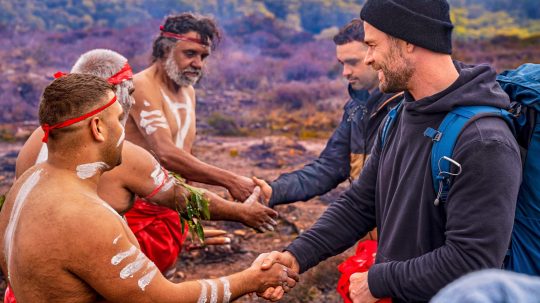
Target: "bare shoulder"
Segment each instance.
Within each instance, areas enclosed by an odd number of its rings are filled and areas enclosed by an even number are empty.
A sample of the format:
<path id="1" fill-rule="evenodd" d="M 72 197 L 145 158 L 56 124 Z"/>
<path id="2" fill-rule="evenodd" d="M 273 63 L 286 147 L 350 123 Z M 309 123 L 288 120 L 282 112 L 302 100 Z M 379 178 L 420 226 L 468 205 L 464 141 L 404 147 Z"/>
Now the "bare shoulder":
<path id="1" fill-rule="evenodd" d="M 16 162 L 16 178 L 20 177 L 23 173 L 35 164 L 43 144 L 41 141 L 42 135 L 43 137 L 43 132 L 41 128 L 37 128 L 31 135 L 25 143 L 21 149 L 18 155 Z"/>
<path id="2" fill-rule="evenodd" d="M 102 177 L 104 181 L 108 180 L 112 181 L 117 180 L 122 180 L 133 177 L 141 177 L 140 173 L 144 173 L 145 177 L 147 171 L 153 169 L 157 161 L 153 155 L 150 152 L 143 148 L 126 140 L 124 143 L 122 153 L 122 164 L 108 172 L 104 173 Z"/>

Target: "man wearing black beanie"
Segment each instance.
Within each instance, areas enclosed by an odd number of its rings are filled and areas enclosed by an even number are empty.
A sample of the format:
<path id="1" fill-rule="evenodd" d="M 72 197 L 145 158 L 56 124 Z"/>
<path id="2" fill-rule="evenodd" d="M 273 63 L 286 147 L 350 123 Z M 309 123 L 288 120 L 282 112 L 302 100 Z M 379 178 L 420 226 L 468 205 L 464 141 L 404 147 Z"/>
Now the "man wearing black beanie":
<path id="1" fill-rule="evenodd" d="M 379 245 L 375 263 L 368 272 L 352 274 L 349 295 L 353 302 L 374 302 L 379 298 L 391 297 L 394 302 L 427 302 L 443 287 L 466 273 L 486 268 L 501 268 L 509 244 L 521 176 L 521 165 L 519 148 L 506 122 L 496 117 L 482 117 L 471 122 L 464 127 L 453 148 L 452 158 L 462 169 L 452 166 L 451 188 L 443 198 L 435 191 L 431 165 L 432 138 L 423 134 L 429 128 L 438 129 L 446 114 L 459 106 L 485 105 L 500 108 L 508 108 L 511 101 L 495 80 L 496 72 L 487 65 L 472 66 L 451 60 L 451 25 L 448 2 L 441 0 L 368 0 L 361 11 L 368 50 L 364 62 L 378 72 L 380 90 L 385 93 L 405 91 L 400 108 L 384 140 L 377 140 L 360 178 L 353 183 L 352 187 L 333 203 L 314 225 L 291 243 L 283 253 L 273 252 L 266 259 L 262 268 L 277 261 L 303 272 L 329 257 L 343 252 L 376 225 L 379 233 Z M 265 295 L 272 298 L 270 289 Z"/>

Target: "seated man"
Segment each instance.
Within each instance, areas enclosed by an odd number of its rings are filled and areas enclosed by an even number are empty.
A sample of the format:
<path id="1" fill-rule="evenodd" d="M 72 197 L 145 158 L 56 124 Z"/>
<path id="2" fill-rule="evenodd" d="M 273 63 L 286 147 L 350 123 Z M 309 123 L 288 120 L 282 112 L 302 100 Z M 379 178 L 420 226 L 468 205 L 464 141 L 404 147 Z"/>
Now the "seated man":
<path id="1" fill-rule="evenodd" d="M 16 181 L 6 198 L 6 202 L 0 214 L 0 230 L 5 231 L 0 247 L 4 253 L 0 258 L 1 267 L 20 303 L 31 302 L 94 302 L 98 301 L 159 302 L 206 302 L 207 297 L 212 302 L 233 300 L 246 293 L 263 291 L 267 287 L 286 284 L 293 287 L 298 276 L 279 264 L 264 272 L 259 269 L 260 258 L 248 269 L 230 276 L 212 280 L 192 281 L 175 285 L 164 278 L 153 263 L 140 250 L 133 234 L 119 215 L 103 200 L 98 196 L 97 189 L 102 173 L 122 163 L 123 129 L 122 121 L 127 115 L 117 101 L 111 85 L 94 75 L 72 74 L 54 80 L 44 91 L 39 110 L 39 120 L 44 130 L 49 152 L 47 161 L 29 169 Z"/>
<path id="2" fill-rule="evenodd" d="M 128 141 L 123 141 L 122 164 L 115 168 L 104 173 L 98 185 L 98 195 L 122 215 L 133 206 L 134 197 L 138 196 L 145 201 L 158 207 L 176 210 L 175 199 L 183 199 L 181 188 L 172 186 L 173 182 L 150 153 Z M 115 52 L 101 49 L 96 49 L 82 55 L 73 66 L 72 73 L 92 74 L 106 80 L 115 86 L 119 102 L 127 114 L 133 101 L 130 95 L 133 91 L 132 73 L 126 58 Z M 237 221 L 257 229 L 263 226 L 271 226 L 276 223 L 272 218 L 276 216 L 276 212 L 256 202 L 257 197 L 253 196 L 249 203 L 234 203 L 223 199 L 217 195 L 207 191 L 205 195 L 210 201 L 211 219 Z M 167 240 L 158 244 L 152 243 L 158 248 L 169 247 L 166 254 L 150 247 L 144 247 L 145 253 L 159 268 L 163 272 L 174 266 L 187 232 L 182 233 L 178 220 L 167 221 L 168 225 L 163 223 L 166 218 L 154 216 L 142 221 L 143 225 L 131 227 L 136 230 L 143 228 L 148 224 L 159 225 L 161 233 L 171 235 Z M 34 164 L 44 162 L 47 158 L 47 145 L 41 142 L 43 135 L 42 129 L 38 128 L 31 136 L 20 151 L 16 164 L 16 177 L 20 176 Z M 206 244 L 218 244 L 230 239 L 208 238 Z M 167 179 L 167 185 L 161 184 Z"/>

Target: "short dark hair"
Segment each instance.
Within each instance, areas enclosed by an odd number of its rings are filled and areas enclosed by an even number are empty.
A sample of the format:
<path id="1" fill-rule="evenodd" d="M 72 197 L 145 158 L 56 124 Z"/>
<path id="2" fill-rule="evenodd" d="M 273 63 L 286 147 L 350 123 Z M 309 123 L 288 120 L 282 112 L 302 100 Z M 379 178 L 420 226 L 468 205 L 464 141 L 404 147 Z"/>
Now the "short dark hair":
<path id="1" fill-rule="evenodd" d="M 221 36 L 216 23 L 212 18 L 188 13 L 181 13 L 183 14 L 168 16 L 163 25 L 163 31 L 179 34 L 186 34 L 192 31 L 198 33 L 203 44 L 208 45 L 214 50 L 221 40 Z M 172 44 L 177 42 L 178 40 L 160 35 L 153 41 L 152 58 L 152 62 L 154 62 L 165 57 L 168 50 Z"/>
<path id="2" fill-rule="evenodd" d="M 338 33 L 333 37 L 333 40 L 336 45 L 341 45 L 349 43 L 354 41 L 363 42 L 365 37 L 363 25 L 363 21 L 359 18 L 355 18 L 348 23 L 340 29 Z"/>
<path id="3" fill-rule="evenodd" d="M 104 100 L 109 92 L 113 90 L 113 86 L 99 77 L 87 74 L 68 74 L 55 80 L 46 87 L 43 93 L 39 106 L 39 123 L 42 125 L 47 124 L 51 126 L 64 121 L 81 116 L 97 108 L 105 102 Z M 50 138 L 54 138 L 56 133 L 64 132 L 74 128 L 66 127 L 52 130 L 50 134 Z"/>

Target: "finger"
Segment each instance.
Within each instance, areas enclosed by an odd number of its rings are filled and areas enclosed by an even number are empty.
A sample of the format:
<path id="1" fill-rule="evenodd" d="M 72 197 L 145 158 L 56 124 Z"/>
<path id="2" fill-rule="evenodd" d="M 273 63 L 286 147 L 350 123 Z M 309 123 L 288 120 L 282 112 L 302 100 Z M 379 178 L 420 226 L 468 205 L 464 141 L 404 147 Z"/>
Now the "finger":
<path id="1" fill-rule="evenodd" d="M 287 284 L 291 289 L 295 287 L 297 283 L 297 280 L 296 280 L 292 278 L 287 278 Z"/>
<path id="2" fill-rule="evenodd" d="M 244 204 L 249 205 L 253 204 L 253 203 L 257 202 L 258 199 L 261 191 L 261 188 L 258 186 L 256 186 L 253 191 L 253 192 L 244 202 Z"/>
<path id="3" fill-rule="evenodd" d="M 278 212 L 272 209 L 265 206 L 265 211 L 267 214 L 268 215 L 273 218 L 277 218 L 279 214 Z"/>
<path id="4" fill-rule="evenodd" d="M 270 300 L 274 302 L 279 300 L 283 297 L 284 293 L 283 287 L 279 286 L 278 286 L 271 295 Z"/>
<path id="5" fill-rule="evenodd" d="M 270 287 L 265 290 L 265 291 L 261 293 L 257 293 L 257 296 L 261 297 L 267 300 L 269 300 L 275 289 L 274 287 Z"/>
<path id="6" fill-rule="evenodd" d="M 264 226 L 265 229 L 269 231 L 274 231 L 274 227 L 272 225 L 268 224 L 264 223 L 266 224 L 261 225 Z"/>
<path id="7" fill-rule="evenodd" d="M 265 225 L 263 224 L 261 225 L 256 229 L 260 232 L 263 233 L 268 231 L 265 227 Z"/>
<path id="8" fill-rule="evenodd" d="M 277 221 L 276 221 L 273 219 L 272 218 L 268 218 L 267 222 L 273 226 L 277 226 Z"/>
<path id="9" fill-rule="evenodd" d="M 285 271 L 287 275 L 287 278 L 295 281 L 299 281 L 299 279 L 300 275 L 296 272 L 293 270 L 289 268 L 288 267 L 286 271 Z"/>
<path id="10" fill-rule="evenodd" d="M 271 268 L 271 267 L 274 263 L 278 263 L 282 258 L 281 257 L 281 253 L 277 251 L 273 251 L 267 256 L 266 256 L 261 265 L 261 269 L 264 270 Z"/>
<path id="11" fill-rule="evenodd" d="M 226 245 L 231 243 L 231 239 L 228 237 L 211 237 L 213 238 L 209 238 L 205 239 L 205 244 L 208 245 Z"/>

